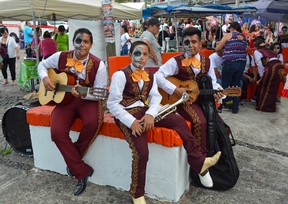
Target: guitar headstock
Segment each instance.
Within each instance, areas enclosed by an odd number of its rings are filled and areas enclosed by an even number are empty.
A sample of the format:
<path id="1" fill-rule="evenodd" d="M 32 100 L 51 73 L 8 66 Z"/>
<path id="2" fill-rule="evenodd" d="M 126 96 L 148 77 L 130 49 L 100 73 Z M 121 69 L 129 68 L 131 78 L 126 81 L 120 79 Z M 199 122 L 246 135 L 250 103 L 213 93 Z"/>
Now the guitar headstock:
<path id="1" fill-rule="evenodd" d="M 223 90 L 223 94 L 227 96 L 232 96 L 236 97 L 234 96 L 238 97 L 241 96 L 242 92 L 241 87 L 229 87 Z"/>
<path id="2" fill-rule="evenodd" d="M 108 94 L 108 89 L 104 88 L 101 88 L 95 87 L 93 88 L 89 88 L 88 93 L 97 98 L 101 100 L 105 100 L 107 98 Z"/>

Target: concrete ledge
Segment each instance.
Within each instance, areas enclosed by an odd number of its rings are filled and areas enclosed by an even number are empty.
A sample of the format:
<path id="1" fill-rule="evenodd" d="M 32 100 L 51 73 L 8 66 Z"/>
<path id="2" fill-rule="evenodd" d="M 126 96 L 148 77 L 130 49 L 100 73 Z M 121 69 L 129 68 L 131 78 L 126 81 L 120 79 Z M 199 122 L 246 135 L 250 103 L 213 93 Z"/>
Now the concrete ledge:
<path id="1" fill-rule="evenodd" d="M 149 159 L 147 168 L 146 185 L 146 195 L 149 197 L 161 200 L 177 202 L 185 191 L 189 188 L 189 166 L 187 162 L 187 155 L 183 146 L 169 148 L 149 142 Z M 118 189 L 129 190 L 131 179 L 131 169 L 132 155 L 127 142 L 124 140 L 117 138 L 113 138 L 102 135 L 98 135 L 96 139 L 90 147 L 88 153 L 84 156 L 84 161 L 90 165 L 91 165 L 95 172 L 89 181 L 100 185 L 108 185 L 116 187 Z M 34 126 L 30 125 L 30 131 L 32 144 L 34 155 L 34 163 L 35 167 L 45 170 L 53 171 L 66 175 L 66 165 L 62 156 L 56 146 L 51 140 L 50 133 L 50 127 Z M 78 137 L 79 133 L 75 131 L 71 131 L 70 133 L 72 141 L 76 141 Z"/>
<path id="2" fill-rule="evenodd" d="M 187 156 L 182 140 L 176 131 L 170 129 L 157 127 L 147 133 L 149 144 L 149 159 L 147 168 L 146 185 L 146 193 L 148 197 L 155 198 L 162 200 L 177 202 L 185 191 L 189 188 L 189 166 L 187 160 Z M 115 186 L 118 189 L 129 190 L 131 181 L 131 172 L 132 154 L 127 142 L 124 139 L 124 135 L 116 125 L 111 114 L 105 114 L 103 124 L 97 137 L 90 147 L 83 160 L 93 168 L 95 172 L 89 180 L 95 184 Z M 35 167 L 45 170 L 53 171 L 62 174 L 66 174 L 66 165 L 62 156 L 55 144 L 51 139 L 50 130 L 50 126 L 51 114 L 54 108 L 53 106 L 41 106 L 27 110 L 27 121 L 29 124 Z M 80 119 L 76 119 L 71 129 L 70 134 L 72 141 L 76 141 L 82 128 L 82 123 Z M 191 127 L 190 122 L 186 123 Z"/>

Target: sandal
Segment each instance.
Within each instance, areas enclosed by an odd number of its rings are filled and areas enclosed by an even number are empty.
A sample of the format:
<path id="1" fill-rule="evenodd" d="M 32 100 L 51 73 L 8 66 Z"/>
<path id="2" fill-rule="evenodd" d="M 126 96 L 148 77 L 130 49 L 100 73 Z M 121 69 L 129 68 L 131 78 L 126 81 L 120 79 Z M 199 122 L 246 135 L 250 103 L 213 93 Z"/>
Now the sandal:
<path id="1" fill-rule="evenodd" d="M 8 84 L 8 81 L 6 81 L 1 84 L 4 86 Z"/>

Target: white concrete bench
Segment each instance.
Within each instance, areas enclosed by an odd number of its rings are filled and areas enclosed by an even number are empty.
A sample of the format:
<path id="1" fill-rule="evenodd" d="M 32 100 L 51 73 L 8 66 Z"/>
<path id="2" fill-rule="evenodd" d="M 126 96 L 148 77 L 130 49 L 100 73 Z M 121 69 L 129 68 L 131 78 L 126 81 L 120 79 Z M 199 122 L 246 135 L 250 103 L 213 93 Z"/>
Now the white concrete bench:
<path id="1" fill-rule="evenodd" d="M 149 147 L 149 159 L 147 168 L 146 185 L 146 196 L 162 200 L 177 202 L 185 191 L 189 188 L 190 179 L 189 176 L 189 166 L 187 162 L 187 154 L 182 144 L 182 140 L 176 132 L 172 130 L 164 128 L 155 128 L 148 133 Z M 100 185 L 109 185 L 124 190 L 129 190 L 131 179 L 131 166 L 132 156 L 131 151 L 122 133 L 115 123 L 111 114 L 105 114 L 104 122 L 99 134 L 96 139 L 90 147 L 83 160 L 95 170 L 93 176 L 89 178 L 89 181 Z M 27 112 L 27 120 L 29 124 L 33 150 L 34 162 L 35 167 L 40 169 L 53 171 L 62 174 L 66 174 L 66 165 L 62 156 L 56 146 L 51 140 L 50 131 L 50 121 L 51 113 L 54 107 L 50 106 L 43 106 L 30 109 Z M 71 129 L 71 139 L 76 142 L 83 123 L 77 118 Z"/>

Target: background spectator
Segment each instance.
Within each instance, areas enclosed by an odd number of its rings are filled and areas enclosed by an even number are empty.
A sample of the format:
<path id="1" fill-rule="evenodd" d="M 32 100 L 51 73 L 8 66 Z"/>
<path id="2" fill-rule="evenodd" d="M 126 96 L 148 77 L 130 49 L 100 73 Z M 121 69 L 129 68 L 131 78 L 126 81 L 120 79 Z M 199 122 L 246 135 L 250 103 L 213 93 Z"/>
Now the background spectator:
<path id="1" fill-rule="evenodd" d="M 26 57 L 32 57 L 33 55 L 32 49 L 31 46 L 32 41 L 33 37 L 33 31 L 31 27 L 31 25 L 32 25 L 30 21 L 26 21 L 25 23 L 24 32 L 24 43 L 25 45 Z"/>
<path id="2" fill-rule="evenodd" d="M 57 42 L 56 44 L 55 40 L 51 39 L 51 33 L 49 31 L 45 31 L 43 35 L 43 37 L 44 39 L 40 42 L 39 47 L 40 52 L 41 52 L 44 59 L 46 59 L 53 54 L 57 52 Z"/>
<path id="3" fill-rule="evenodd" d="M 58 28 L 58 34 L 57 32 L 54 36 L 54 40 L 56 41 L 58 47 L 58 51 L 64 51 L 69 50 L 69 38 L 68 34 L 67 34 L 64 26 L 62 25 L 61 24 Z"/>
<path id="4" fill-rule="evenodd" d="M 247 44 L 245 36 L 242 33 L 241 28 L 238 22 L 232 22 L 230 25 L 230 32 L 223 36 L 223 37 L 216 48 L 216 51 L 220 51 L 223 47 L 223 58 L 222 81 L 222 85 L 224 89 L 230 86 L 236 86 L 240 87 L 240 82 L 245 68 L 246 60 L 246 50 Z M 231 107 L 232 109 L 232 113 L 237 114 L 239 111 L 239 107 L 240 97 L 232 97 L 233 103 Z M 229 97 L 227 97 L 223 102 L 227 101 Z M 220 109 L 221 111 L 221 106 Z"/>
<path id="5" fill-rule="evenodd" d="M 278 37 L 278 43 L 280 43 L 282 48 L 284 47 L 288 47 L 288 37 L 287 30 L 287 26 L 283 26 L 281 30 L 283 31 L 281 33 Z"/>
<path id="6" fill-rule="evenodd" d="M 0 33 L 2 34 L 2 37 L 0 37 L 1 47 L 4 47 L 6 50 L 6 56 L 3 56 L 3 60 L 2 73 L 4 80 L 5 81 L 1 84 L 3 85 L 7 85 L 8 83 L 7 68 L 9 65 L 10 74 L 11 72 L 12 85 L 14 85 L 16 84 L 15 79 L 16 81 L 16 75 L 15 71 L 16 65 L 16 56 L 18 60 L 20 58 L 20 54 L 19 52 L 20 50 L 16 43 L 15 39 L 14 38 L 9 36 L 8 28 L 4 27 L 0 29 Z"/>
<path id="7" fill-rule="evenodd" d="M 121 27 L 121 32 L 120 30 L 121 36 L 120 38 L 121 42 L 121 51 L 120 55 L 122 56 L 124 55 L 128 55 L 128 51 L 130 50 L 131 44 L 131 39 L 129 35 L 127 25 L 124 25 L 124 23 Z"/>
<path id="8" fill-rule="evenodd" d="M 41 40 L 40 39 L 40 38 L 42 34 L 42 29 L 40 27 L 36 27 L 36 32 L 37 38 L 38 48 L 39 58 L 40 62 L 42 59 L 42 55 L 39 51 L 39 45 Z M 35 59 L 37 55 L 36 54 L 36 41 L 34 36 L 31 44 L 31 47 L 33 51 L 33 56 Z"/>

